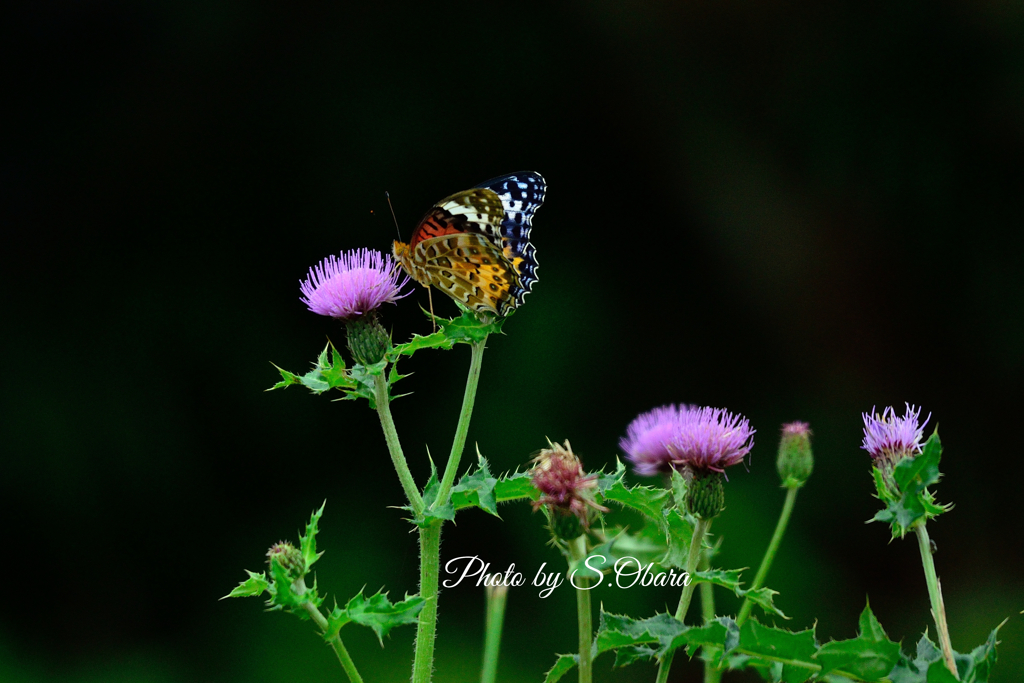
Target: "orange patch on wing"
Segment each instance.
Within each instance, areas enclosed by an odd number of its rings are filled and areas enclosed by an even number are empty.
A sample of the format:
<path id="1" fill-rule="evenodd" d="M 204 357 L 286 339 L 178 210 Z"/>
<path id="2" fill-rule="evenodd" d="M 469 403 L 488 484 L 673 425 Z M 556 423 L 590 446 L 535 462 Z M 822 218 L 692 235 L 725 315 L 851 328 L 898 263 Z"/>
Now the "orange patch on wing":
<path id="1" fill-rule="evenodd" d="M 427 239 L 450 234 L 458 234 L 463 231 L 450 223 L 443 223 L 436 218 L 433 214 L 425 218 L 417 227 L 413 233 L 409 245 L 411 250 L 418 243 Z"/>

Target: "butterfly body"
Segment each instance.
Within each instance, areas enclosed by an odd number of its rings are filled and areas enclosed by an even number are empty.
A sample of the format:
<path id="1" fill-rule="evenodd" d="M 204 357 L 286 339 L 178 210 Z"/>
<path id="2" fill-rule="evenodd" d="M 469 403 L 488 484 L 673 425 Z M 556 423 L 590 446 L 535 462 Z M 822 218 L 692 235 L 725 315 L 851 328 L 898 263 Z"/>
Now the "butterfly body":
<path id="1" fill-rule="evenodd" d="M 544 200 L 546 187 L 543 177 L 533 172 L 521 172 L 489 180 L 474 188 L 454 194 L 436 203 L 415 228 L 408 244 L 396 241 L 393 247 L 394 256 L 411 278 L 426 287 L 434 286 L 476 312 L 489 312 L 503 317 L 522 304 L 537 279 L 535 249 L 529 240 L 533 214 Z"/>

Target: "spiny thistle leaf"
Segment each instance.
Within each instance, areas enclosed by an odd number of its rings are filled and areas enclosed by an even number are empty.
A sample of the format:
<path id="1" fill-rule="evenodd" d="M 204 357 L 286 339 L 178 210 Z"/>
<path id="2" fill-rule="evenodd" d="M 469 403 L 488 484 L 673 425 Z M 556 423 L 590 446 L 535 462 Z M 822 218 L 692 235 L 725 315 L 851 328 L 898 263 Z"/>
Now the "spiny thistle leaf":
<path id="1" fill-rule="evenodd" d="M 305 534 L 300 537 L 300 548 L 307 571 L 323 555 L 323 551 L 318 553 L 316 549 L 316 536 L 318 532 L 318 523 L 322 515 L 326 505 L 326 499 L 319 509 L 313 512 L 309 522 L 306 527 Z"/>
<path id="2" fill-rule="evenodd" d="M 578 662 L 578 655 L 572 655 L 564 654 L 558 656 L 558 658 L 553 666 L 547 673 L 543 683 L 555 683 L 576 666 Z"/>
<path id="3" fill-rule="evenodd" d="M 444 506 L 433 507 L 440 489 L 440 482 L 437 476 L 436 467 L 431 459 L 431 474 L 422 494 L 424 506 L 423 512 L 412 519 L 413 523 L 422 528 L 436 524 L 442 521 L 452 521 L 455 517 L 455 507 L 450 499 Z"/>
<path id="4" fill-rule="evenodd" d="M 812 664 L 808 666 L 799 666 L 797 662 L 811 662 L 818 648 L 813 629 L 796 632 L 761 625 L 754 619 L 748 619 L 741 628 L 738 647 L 745 653 L 782 664 L 780 681 L 784 683 L 802 683 L 810 678 L 818 667 Z"/>
<path id="5" fill-rule="evenodd" d="M 386 593 L 379 591 L 369 598 L 365 598 L 361 589 L 358 594 L 349 600 L 344 609 L 336 606 L 328 618 L 329 627 L 323 638 L 330 640 L 337 635 L 341 628 L 350 621 L 371 628 L 376 634 L 381 645 L 383 646 L 383 637 L 393 628 L 401 625 L 415 623 L 424 603 L 423 597 L 409 596 L 397 603 L 390 603 Z"/>
<path id="6" fill-rule="evenodd" d="M 616 615 L 602 610 L 596 642 L 598 654 L 619 648 L 655 644 L 659 646 L 658 656 L 662 656 L 673 641 L 688 628 L 669 614 L 660 613 L 651 618 L 636 620 L 624 615 Z"/>
<path id="7" fill-rule="evenodd" d="M 432 348 L 439 348 L 448 349 L 452 348 L 454 341 L 448 338 L 444 333 L 439 331 L 426 336 L 414 335 L 410 341 L 403 344 L 396 345 L 387 352 L 386 358 L 393 362 L 403 355 L 410 356 L 418 350 Z"/>
<path id="8" fill-rule="evenodd" d="M 498 503 L 527 498 L 535 501 L 539 497 L 539 493 L 532 483 L 530 473 L 526 471 L 502 475 L 495 484 L 494 492 L 495 498 Z"/>
<path id="9" fill-rule="evenodd" d="M 942 450 L 938 432 L 934 431 L 922 448 L 922 452 L 912 457 L 906 457 L 895 466 L 891 474 L 892 486 L 886 479 L 886 474 L 878 466 L 873 469 L 877 495 L 887 506 L 868 521 L 880 521 L 891 525 L 893 538 L 901 538 L 917 523 L 931 519 L 951 509 L 952 505 L 942 505 L 935 503 L 934 497 L 927 487 L 939 481 L 941 474 L 938 468 Z"/>
<path id="10" fill-rule="evenodd" d="M 503 325 L 508 316 L 487 321 L 481 320 L 477 313 L 459 304 L 463 312 L 461 316 L 448 320 L 435 317 L 435 321 L 441 327 L 441 331 L 451 343 L 475 343 L 483 340 L 493 333 L 500 334 Z"/>
<path id="11" fill-rule="evenodd" d="M 624 667 L 637 661 L 644 661 L 652 659 L 656 656 L 657 650 L 649 646 L 641 645 L 622 647 L 616 650 L 616 658 L 614 664 L 615 667 Z"/>
<path id="12" fill-rule="evenodd" d="M 863 680 L 874 680 L 887 676 L 897 663 L 900 656 L 899 644 L 889 640 L 884 630 L 867 605 L 860 616 L 860 633 L 857 638 L 843 641 L 833 641 L 825 644 L 817 651 L 816 660 L 823 666 L 819 676 L 841 669 L 846 674 L 851 674 Z"/>
<path id="13" fill-rule="evenodd" d="M 255 573 L 249 570 L 245 570 L 250 577 L 242 582 L 227 595 L 220 599 L 232 597 L 238 597 L 259 596 L 269 588 L 270 582 L 267 580 L 264 572 Z"/>
<path id="14" fill-rule="evenodd" d="M 452 490 L 452 502 L 455 510 L 476 506 L 488 513 L 498 517 L 496 506 L 497 502 L 494 490 L 498 480 L 491 475 L 487 461 L 478 451 L 478 469 L 471 474 L 464 475 Z"/>

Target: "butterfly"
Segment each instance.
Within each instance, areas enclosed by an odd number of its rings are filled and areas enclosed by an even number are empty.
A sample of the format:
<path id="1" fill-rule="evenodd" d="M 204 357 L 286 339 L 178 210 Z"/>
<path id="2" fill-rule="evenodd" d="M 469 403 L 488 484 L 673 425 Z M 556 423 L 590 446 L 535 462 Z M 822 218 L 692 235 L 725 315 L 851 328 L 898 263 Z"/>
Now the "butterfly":
<path id="1" fill-rule="evenodd" d="M 411 278 L 428 288 L 432 285 L 474 311 L 491 313 L 503 317 L 522 304 L 525 296 L 537 280 L 537 263 L 534 246 L 529 242 L 533 215 L 545 198 L 546 182 L 539 173 L 524 171 L 495 178 L 440 200 L 424 216 L 413 231 L 408 244 L 397 241 L 393 244 L 393 256 Z"/>

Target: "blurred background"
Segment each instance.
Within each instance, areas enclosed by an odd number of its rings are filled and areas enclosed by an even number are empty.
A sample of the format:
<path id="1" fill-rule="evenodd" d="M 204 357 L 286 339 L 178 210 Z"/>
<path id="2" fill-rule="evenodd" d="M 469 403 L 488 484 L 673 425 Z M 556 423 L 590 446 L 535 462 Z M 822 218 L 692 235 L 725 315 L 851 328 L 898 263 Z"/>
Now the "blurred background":
<path id="1" fill-rule="evenodd" d="M 1020 449 L 1009 438 L 1021 422 L 1024 336 L 1021 217 L 1024 138 L 1024 8 L 1010 2 L 766 2 L 371 3 L 196 0 L 145 3 L 62 1 L 8 6 L 1 27 L 6 107 L 1 166 L 4 383 L 0 386 L 0 526 L 9 551 L 0 617 L 0 681 L 30 682 L 342 681 L 342 671 L 309 625 L 250 600 L 219 601 L 278 539 L 292 539 L 325 498 L 318 585 L 339 599 L 384 586 L 395 599 L 417 590 L 416 541 L 397 506 L 404 502 L 374 415 L 364 403 L 333 402 L 298 388 L 265 393 L 278 377 L 271 363 L 303 372 L 329 339 L 342 344 L 340 325 L 304 310 L 297 283 L 328 254 L 361 246 L 388 250 L 396 232 L 383 195 L 389 190 L 404 238 L 433 201 L 499 174 L 533 168 L 549 182 L 548 200 L 534 221 L 541 279 L 502 336 L 489 342 L 470 438 L 501 472 L 520 467 L 548 438 L 570 440 L 589 468 L 613 467 L 626 426 L 638 413 L 672 401 L 721 406 L 746 415 L 758 431 L 749 471 L 734 467 L 715 534 L 725 538 L 720 565 L 757 567 L 784 498 L 774 466 L 779 425 L 797 419 L 811 422 L 817 461 L 768 582 L 795 629 L 816 625 L 819 641 L 853 637 L 866 597 L 891 637 L 910 649 L 932 621 L 916 543 L 890 540 L 886 526 L 863 524 L 878 508 L 861 439 L 861 412 L 910 401 L 940 426 L 945 452 L 937 498 L 956 507 L 931 526 L 955 648 L 968 652 L 1006 617 L 994 681 L 1015 681 L 1024 664 Z M 415 476 L 426 481 L 428 449 L 442 460 L 454 429 L 470 353 L 462 347 L 404 360 L 405 392 L 393 410 Z M 501 681 L 540 681 L 555 655 L 575 648 L 573 595 L 521 589 L 510 594 Z M 503 521 L 469 510 L 446 532 L 441 559 L 477 554 L 499 569 L 560 565 L 537 515 L 522 504 L 502 507 Z M 437 681 L 475 681 L 482 649 L 483 590 L 464 585 L 441 593 Z M 368 681 L 408 680 L 414 628 L 397 629 L 381 649 L 371 631 L 350 626 L 342 634 Z M 676 603 L 675 589 L 597 590 L 594 603 L 642 617 Z M 384 312 L 396 341 L 426 330 L 423 289 Z M 596 662 L 597 681 L 653 680 L 653 665 L 614 671 L 607 655 Z M 673 681 L 700 681 L 700 666 L 679 661 Z M 456 312 L 445 296 L 433 297 L 440 313 Z M 723 612 L 738 608 L 719 592 Z"/>

